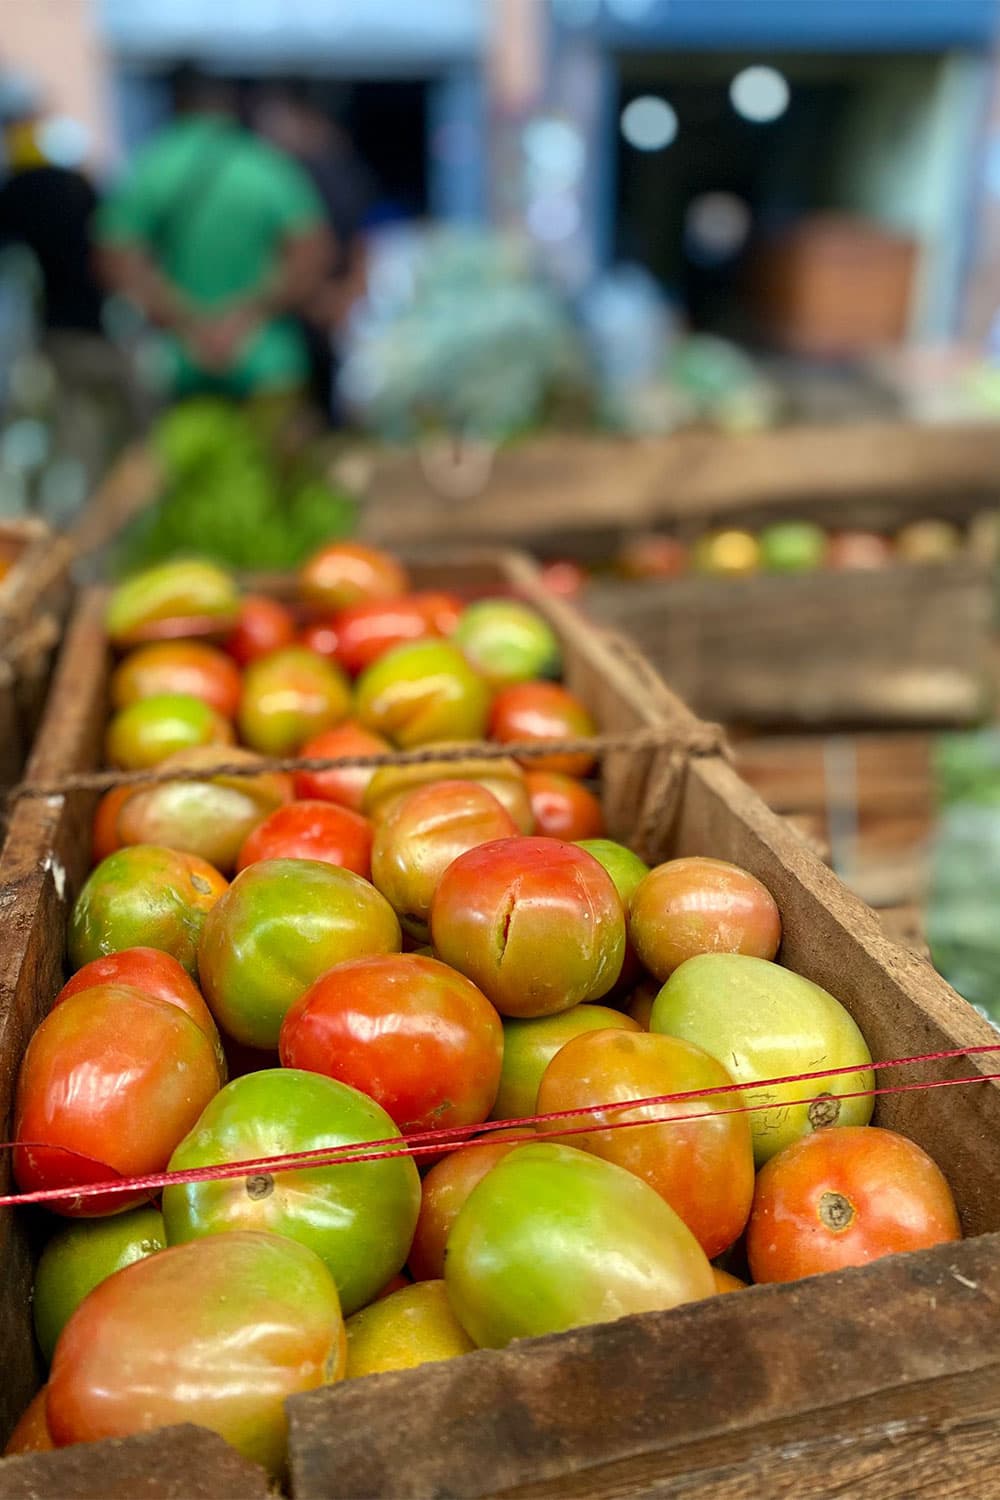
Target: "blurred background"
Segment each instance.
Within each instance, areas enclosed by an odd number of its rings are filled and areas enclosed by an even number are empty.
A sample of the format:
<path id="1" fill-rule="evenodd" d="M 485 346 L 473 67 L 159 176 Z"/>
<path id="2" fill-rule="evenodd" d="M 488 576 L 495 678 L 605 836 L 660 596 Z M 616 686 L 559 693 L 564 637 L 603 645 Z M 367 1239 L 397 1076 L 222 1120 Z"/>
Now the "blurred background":
<path id="1" fill-rule="evenodd" d="M 684 697 L 732 727 L 744 773 L 874 902 L 976 1002 L 997 1015 L 1000 767 L 996 735 L 995 520 L 1000 463 L 1000 0 L 406 0 L 9 0 L 0 47 L 0 516 L 39 515 L 123 567 L 196 546 L 241 567 L 290 566 L 326 537 L 356 530 L 391 546 L 459 539 L 526 545 L 594 617 L 633 633 Z M 747 573 L 755 593 L 718 592 Z"/>

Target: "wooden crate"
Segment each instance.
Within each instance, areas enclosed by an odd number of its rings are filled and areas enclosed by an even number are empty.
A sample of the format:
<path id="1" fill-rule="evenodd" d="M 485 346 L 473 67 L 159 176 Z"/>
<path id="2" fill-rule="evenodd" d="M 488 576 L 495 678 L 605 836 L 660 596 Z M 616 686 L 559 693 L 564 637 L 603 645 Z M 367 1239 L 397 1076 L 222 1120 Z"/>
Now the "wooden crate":
<path id="1" fill-rule="evenodd" d="M 742 1495 L 756 1482 L 768 1496 L 859 1494 L 871 1476 L 880 1496 L 912 1495 L 946 1472 L 953 1495 L 986 1495 L 1000 1456 L 996 1340 L 1000 1286 L 999 1089 L 984 1081 L 970 1088 L 902 1094 L 880 1102 L 878 1118 L 925 1145 L 948 1171 L 971 1241 L 793 1285 L 758 1288 L 713 1301 L 475 1354 L 438 1366 L 361 1380 L 290 1402 L 292 1494 L 296 1499 L 396 1496 L 679 1496 L 692 1500 Z M 876 1059 L 991 1042 L 995 1034 L 925 963 L 887 941 L 876 919 L 717 755 L 690 761 L 672 811 L 653 826 L 651 857 L 704 851 L 748 867 L 772 889 L 784 917 L 783 961 L 838 994 L 859 1021 Z M 79 797 L 20 803 L 0 863 L 0 894 L 7 916 L 7 941 L 0 959 L 0 1078 L 7 1115 L 18 1058 L 61 982 L 66 913 L 87 871 L 90 804 Z M 562 639 L 568 684 L 583 696 L 605 730 L 654 725 L 684 712 L 648 669 L 595 636 L 564 604 L 545 598 L 523 560 L 479 561 L 463 575 L 475 587 L 515 586 L 547 614 Z M 189 1476 L 187 1429 L 169 1432 L 0 1463 L 0 1497 L 132 1494 L 142 1464 L 164 1469 L 162 1494 L 253 1492 L 222 1469 L 223 1449 L 201 1444 L 199 1488 L 170 1488 L 172 1460 Z M 69 632 L 29 775 L 46 780 L 97 764 L 106 711 L 109 660 L 96 595 L 86 596 Z M 28 1306 L 31 1270 L 29 1225 L 9 1212 L 0 1219 L 0 1345 L 6 1356 L 0 1399 L 8 1426 L 36 1380 Z M 668 756 L 648 751 L 636 759 L 619 753 L 605 766 L 605 801 L 611 833 L 625 838 L 661 798 Z M 933 1076 L 991 1072 L 990 1063 L 957 1061 L 933 1065 Z M 452 584 L 455 574 L 439 570 L 432 581 Z"/>
<path id="2" fill-rule="evenodd" d="M 53 535 L 49 527 L 37 519 L 19 519 L 0 523 L 0 558 L 12 564 L 0 583 L 0 788 L 11 785 L 22 770 L 40 718 L 54 656 L 70 600 L 70 565 L 73 553 L 69 542 Z"/>
<path id="3" fill-rule="evenodd" d="M 785 726 L 882 725 L 965 725 L 983 719 L 991 701 L 991 627 L 994 613 L 992 565 L 970 552 L 950 562 L 891 566 L 875 574 L 850 571 L 789 575 L 763 574 L 739 578 L 685 577 L 673 580 L 595 580 L 586 591 L 581 605 L 594 620 L 630 635 L 678 692 L 700 713 L 732 723 Z"/>

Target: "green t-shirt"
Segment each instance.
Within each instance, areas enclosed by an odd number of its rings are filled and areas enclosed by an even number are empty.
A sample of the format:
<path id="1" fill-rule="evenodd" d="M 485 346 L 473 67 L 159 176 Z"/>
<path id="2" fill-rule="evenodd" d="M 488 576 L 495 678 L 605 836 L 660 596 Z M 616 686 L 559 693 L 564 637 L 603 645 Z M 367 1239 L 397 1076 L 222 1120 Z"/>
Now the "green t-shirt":
<path id="1" fill-rule="evenodd" d="M 307 174 L 295 163 L 228 120 L 218 116 L 194 116 L 176 121 L 139 154 L 130 171 L 98 211 L 95 233 L 104 244 L 141 242 L 171 281 L 198 305 L 220 308 L 254 291 L 271 272 L 284 239 L 323 223 L 323 205 Z M 294 320 L 282 317 L 263 326 L 252 338 L 233 369 L 222 378 L 199 370 L 176 338 L 165 338 L 175 386 L 182 391 L 209 386 L 236 394 L 293 386 L 305 379 L 308 363 L 305 340 Z"/>

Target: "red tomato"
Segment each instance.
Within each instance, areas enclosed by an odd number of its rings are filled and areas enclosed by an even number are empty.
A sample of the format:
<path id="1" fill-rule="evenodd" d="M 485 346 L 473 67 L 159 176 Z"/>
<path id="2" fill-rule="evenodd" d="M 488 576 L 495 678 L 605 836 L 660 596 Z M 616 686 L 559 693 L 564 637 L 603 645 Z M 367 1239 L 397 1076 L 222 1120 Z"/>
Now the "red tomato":
<path id="1" fill-rule="evenodd" d="M 111 696 L 114 709 L 122 709 L 143 699 L 168 694 L 180 694 L 192 696 L 208 704 L 226 718 L 235 718 L 240 696 L 240 674 L 232 660 L 217 648 L 199 641 L 154 643 L 132 651 L 115 670 L 111 682 Z"/>
<path id="2" fill-rule="evenodd" d="M 102 796 L 95 812 L 92 831 L 92 859 L 95 866 L 124 845 L 118 831 L 118 816 L 123 805 L 136 790 L 135 786 L 119 786 L 111 789 Z"/>
<path id="3" fill-rule="evenodd" d="M 19 1144 L 14 1153 L 14 1175 L 22 1192 L 162 1171 L 179 1141 L 186 1135 L 223 1082 L 212 1041 L 179 1007 L 124 986 L 104 985 L 63 999 L 36 1031 L 24 1055 L 18 1079 L 14 1135 Z M 141 1193 L 63 1200 L 54 1210 L 72 1217 L 113 1213 L 136 1205 L 149 1195 Z"/>
<path id="4" fill-rule="evenodd" d="M 598 798 L 575 778 L 556 772 L 527 769 L 526 779 L 537 834 L 570 841 L 602 837 L 606 827 L 602 808 Z"/>
<path id="5" fill-rule="evenodd" d="M 642 880 L 632 896 L 629 909 L 629 934 L 642 963 L 657 979 L 664 981 L 688 958 L 705 953 L 736 953 L 768 960 L 775 958 L 781 937 L 781 921 L 777 906 L 768 889 L 748 871 L 722 860 L 699 856 L 674 859 L 656 867 Z"/>
<path id="6" fill-rule="evenodd" d="M 298 639 L 301 644 L 328 660 L 336 660 L 339 637 L 333 621 L 315 621 L 304 626 L 299 635 Z"/>
<path id="7" fill-rule="evenodd" d="M 759 1173 L 747 1235 L 747 1248 L 751 1273 L 755 1282 L 780 1282 L 869 1262 L 890 1253 L 921 1249 L 962 1238 L 953 1196 L 943 1173 L 919 1146 L 895 1132 L 867 1125 L 821 1129 L 791 1144 L 766 1163 Z"/>
<path id="8" fill-rule="evenodd" d="M 296 773 L 294 779 L 296 797 L 335 802 L 360 813 L 368 785 L 376 773 L 374 768 L 347 769 Z M 384 754 L 392 748 L 384 737 L 360 726 L 355 720 L 349 720 L 308 740 L 301 748 L 300 755 L 304 758 L 335 758 L 339 756 L 374 755 Z"/>
<path id="9" fill-rule="evenodd" d="M 133 947 L 89 962 L 76 972 L 55 997 L 53 1008 L 75 994 L 107 985 L 127 986 L 182 1009 L 217 1046 L 218 1032 L 211 1014 L 201 994 L 184 968 L 171 954 L 149 947 Z"/>
<path id="10" fill-rule="evenodd" d="M 665 1122 L 620 1129 L 599 1129 L 567 1137 L 565 1142 L 599 1156 L 639 1176 L 664 1199 L 687 1225 L 711 1259 L 733 1243 L 746 1225 L 754 1190 L 754 1161 L 749 1119 L 745 1114 L 729 1113 L 740 1096 L 722 1093 L 686 1102 L 660 1103 L 580 1117 L 572 1123 L 604 1125 L 611 1119 Z M 548 1063 L 537 1093 L 538 1114 L 645 1099 L 732 1084 L 732 1080 L 721 1063 L 700 1048 L 674 1037 L 624 1030 L 585 1031 L 565 1043 Z M 686 1114 L 702 1116 L 685 1122 Z"/>
<path id="11" fill-rule="evenodd" d="M 57 1343 L 49 1382 L 48 1421 L 57 1446 L 117 1437 L 186 1421 L 218 1432 L 244 1456 L 279 1477 L 284 1467 L 287 1442 L 286 1398 L 342 1378 L 346 1362 L 346 1336 L 335 1283 L 319 1257 L 308 1247 L 276 1234 L 236 1230 L 168 1248 L 119 1270 L 96 1287 L 73 1313 Z"/>
<path id="12" fill-rule="evenodd" d="M 658 534 L 640 534 L 624 542 L 617 557 L 617 568 L 620 573 L 632 579 L 677 577 L 687 571 L 689 564 L 688 549 L 674 537 Z"/>
<path id="13" fill-rule="evenodd" d="M 237 871 L 261 860 L 288 858 L 316 860 L 346 868 L 368 879 L 371 871 L 372 826 L 366 818 L 345 808 L 319 800 L 301 800 L 277 809 L 253 830 L 244 842 L 237 858 Z"/>
<path id="14" fill-rule="evenodd" d="M 489 718 L 488 731 L 490 737 L 502 743 L 588 737 L 596 735 L 596 727 L 587 709 L 577 697 L 559 684 L 544 682 L 516 683 L 501 690 L 494 698 Z M 535 771 L 552 771 L 575 776 L 585 776 L 593 766 L 593 755 L 582 753 L 539 757 L 525 761 L 526 768 Z"/>
<path id="15" fill-rule="evenodd" d="M 451 1153 L 433 1166 L 423 1179 L 421 1207 L 408 1259 L 408 1268 L 415 1281 L 434 1280 L 443 1277 L 446 1244 L 452 1226 L 467 1198 L 492 1167 L 522 1140 L 535 1138 L 533 1127 L 518 1127 L 494 1132 L 478 1139 L 478 1144 L 471 1144 Z"/>
<path id="16" fill-rule="evenodd" d="M 441 591 L 422 591 L 410 596 L 414 602 L 418 603 L 428 621 L 433 633 L 442 636 L 448 636 L 452 634 L 465 607 L 462 601 L 457 595 Z"/>
<path id="17" fill-rule="evenodd" d="M 473 984 L 437 960 L 412 954 L 390 954 L 344 962 L 327 972 L 291 1007 L 280 1029 L 279 1052 L 283 1066 L 321 1073 L 360 1090 L 381 1105 L 404 1133 L 472 1124 L 487 1119 L 499 1085 L 504 1035 L 497 1011 Z"/>
<path id="18" fill-rule="evenodd" d="M 243 666 L 292 643 L 295 638 L 295 624 L 291 612 L 282 604 L 263 595 L 246 595 L 241 601 L 237 623 L 232 633 L 225 642 L 226 649 L 236 662 Z"/>
<path id="19" fill-rule="evenodd" d="M 376 600 L 358 604 L 338 612 L 332 624 L 336 639 L 335 657 L 342 668 L 352 676 L 357 675 L 393 646 L 437 636 L 439 632 L 432 627 L 426 608 L 409 595 L 390 601 Z"/>
<path id="20" fill-rule="evenodd" d="M 48 1429 L 46 1416 L 48 1388 L 46 1384 L 36 1393 L 18 1421 L 3 1451 L 3 1456 L 52 1450 L 55 1446 Z"/>
<path id="21" fill-rule="evenodd" d="M 408 575 L 402 565 L 387 553 L 363 543 L 339 542 L 324 546 L 306 562 L 299 575 L 301 594 L 306 602 L 334 612 L 365 601 L 394 598 L 406 593 L 409 585 Z"/>
<path id="22" fill-rule="evenodd" d="M 588 581 L 586 571 L 576 562 L 569 560 L 560 560 L 547 563 L 541 569 L 541 581 L 546 589 L 560 597 L 570 599 L 578 597 L 584 589 Z"/>

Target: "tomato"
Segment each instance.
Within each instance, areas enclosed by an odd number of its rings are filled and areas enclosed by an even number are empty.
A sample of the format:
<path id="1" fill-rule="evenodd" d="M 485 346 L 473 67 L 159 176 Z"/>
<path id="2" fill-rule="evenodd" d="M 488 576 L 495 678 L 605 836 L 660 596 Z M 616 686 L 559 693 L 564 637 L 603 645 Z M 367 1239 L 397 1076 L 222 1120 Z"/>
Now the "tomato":
<path id="1" fill-rule="evenodd" d="M 503 1015 L 522 1016 L 545 1015 L 570 1008 L 579 1001 L 600 998 L 611 989 L 621 969 L 625 948 L 625 926 L 621 901 L 610 878 L 596 860 L 578 847 L 552 839 L 516 837 L 481 845 L 460 856 L 446 870 L 435 891 L 431 913 L 432 941 L 441 959 L 473 980 Z"/>
<path id="2" fill-rule="evenodd" d="M 151 697 L 180 694 L 194 697 L 206 703 L 225 718 L 234 719 L 239 704 L 241 681 L 239 671 L 231 659 L 218 649 L 199 641 L 154 643 L 131 652 L 113 673 L 110 687 L 112 703 L 117 710 Z"/>
<path id="3" fill-rule="evenodd" d="M 535 610 L 516 599 L 483 599 L 470 604 L 460 617 L 453 638 L 479 672 L 495 687 L 558 675 L 561 668 L 561 652 L 558 639 L 548 622 Z"/>
<path id="4" fill-rule="evenodd" d="M 362 811 L 365 792 L 375 774 L 375 770 L 360 767 L 314 772 L 296 772 L 294 779 L 296 796 L 305 799 L 318 799 L 340 804 L 356 812 Z M 392 749 L 386 739 L 362 727 L 353 720 L 349 720 L 308 740 L 302 745 L 300 753 L 303 758 L 333 758 L 384 754 Z"/>
<path id="5" fill-rule="evenodd" d="M 455 594 L 443 591 L 420 591 L 409 596 L 418 603 L 434 633 L 441 636 L 449 636 L 454 632 L 464 608 L 462 600 Z"/>
<path id="6" fill-rule="evenodd" d="M 516 1119 L 533 1116 L 537 1111 L 539 1086 L 548 1064 L 568 1041 L 585 1032 L 612 1029 L 637 1032 L 641 1028 L 628 1016 L 598 1004 L 580 1004 L 555 1015 L 526 1019 L 507 1018 L 503 1023 L 504 1043 L 500 1085 L 492 1112 L 495 1119 Z"/>
<path id="7" fill-rule="evenodd" d="M 781 940 L 781 921 L 776 902 L 763 884 L 748 872 L 727 862 L 704 857 L 689 857 L 669 861 L 654 868 L 633 893 L 629 909 L 629 933 L 642 964 L 663 981 L 686 959 L 702 953 L 736 953 L 772 960 Z"/>
<path id="8" fill-rule="evenodd" d="M 677 539 L 668 535 L 644 533 L 629 538 L 621 545 L 616 560 L 617 571 L 626 577 L 634 579 L 677 577 L 688 570 L 688 549 Z"/>
<path id="9" fill-rule="evenodd" d="M 340 666 L 350 675 L 356 676 L 391 648 L 404 643 L 436 637 L 438 633 L 433 627 L 425 607 L 416 598 L 405 596 L 389 601 L 372 601 L 360 603 L 340 611 L 334 618 L 332 626 L 336 639 L 335 656 Z"/>
<path id="10" fill-rule="evenodd" d="M 299 800 L 276 810 L 251 832 L 241 847 L 237 860 L 238 871 L 258 861 L 281 858 L 311 859 L 338 865 L 368 879 L 371 871 L 372 826 L 367 818 L 330 802 Z"/>
<path id="11" fill-rule="evenodd" d="M 414 1368 L 421 1365 L 463 1355 L 476 1347 L 458 1322 L 451 1307 L 443 1280 L 433 1280 L 406 1287 L 354 1314 L 347 1322 L 348 1349 L 346 1379 L 393 1370 Z"/>
<path id="12" fill-rule="evenodd" d="M 410 1278 L 406 1275 L 404 1270 L 390 1279 L 373 1300 L 378 1301 L 390 1296 L 395 1292 L 407 1286 L 412 1285 Z"/>
<path id="13" fill-rule="evenodd" d="M 106 737 L 106 756 L 112 765 L 129 770 L 146 769 L 157 765 L 173 753 L 190 747 L 206 745 L 228 746 L 234 743 L 235 736 L 231 724 L 200 698 L 182 694 L 165 694 L 138 700 L 112 717 Z"/>
<path id="14" fill-rule="evenodd" d="M 660 988 L 655 980 L 645 979 L 632 991 L 625 1009 L 626 1014 L 632 1017 L 643 1031 L 649 1031 L 652 1010 Z"/>
<path id="15" fill-rule="evenodd" d="M 695 1238 L 662 1198 L 637 1177 L 599 1158 L 557 1143 L 521 1144 L 496 1165 L 471 1192 L 455 1222 L 448 1241 L 444 1275 L 450 1300 L 462 1326 L 479 1346 L 502 1347 L 519 1337 L 530 1337 L 618 1318 L 627 1314 L 668 1308 L 715 1294 L 712 1268 Z"/>
<path id="16" fill-rule="evenodd" d="M 95 812 L 92 829 L 92 859 L 95 865 L 123 846 L 118 831 L 118 815 L 125 803 L 135 792 L 135 786 L 118 786 L 112 788 L 102 796 Z"/>
<path id="17" fill-rule="evenodd" d="M 351 871 L 314 860 L 277 859 L 253 864 L 240 873 L 206 920 L 199 951 L 199 969 L 203 993 L 219 1025 L 236 1040 L 261 1048 L 276 1047 L 285 1012 L 320 975 L 345 960 L 400 950 L 400 928 L 391 907 L 372 886 Z"/>
<path id="18" fill-rule="evenodd" d="M 543 682 L 518 683 L 500 690 L 493 701 L 488 724 L 489 737 L 502 743 L 573 739 L 594 736 L 597 730 L 589 711 L 577 697 L 559 684 Z M 525 762 L 527 769 L 534 771 L 551 771 L 579 777 L 587 775 L 594 763 L 594 757 L 588 753 L 535 756 Z"/>
<path id="19" fill-rule="evenodd" d="M 387 736 L 394 744 L 405 749 L 434 742 L 482 738 L 485 732 L 491 693 L 484 679 L 471 667 L 459 649 L 449 641 L 431 639 L 394 646 L 363 672 L 357 682 L 357 717 L 363 725 Z"/>
<path id="20" fill-rule="evenodd" d="M 713 1272 L 717 1294 L 726 1294 L 745 1289 L 748 1284 L 739 1278 L 717 1267 L 713 1267 Z"/>
<path id="21" fill-rule="evenodd" d="M 47 1426 L 47 1408 L 48 1388 L 45 1384 L 35 1395 L 19 1419 L 3 1451 L 3 1456 L 48 1451 L 55 1447 Z"/>
<path id="22" fill-rule="evenodd" d="M 225 642 L 225 649 L 241 667 L 291 644 L 295 641 L 295 621 L 287 607 L 263 595 L 245 595 L 241 601 L 235 627 Z"/>
<path id="23" fill-rule="evenodd" d="M 123 845 L 154 844 L 198 856 L 225 873 L 233 871 L 241 844 L 267 815 L 291 799 L 291 778 L 280 774 L 264 773 L 253 775 L 223 775 L 200 781 L 177 780 L 137 789 L 122 804 L 117 817 L 117 833 Z M 157 769 L 162 771 L 220 764 L 220 752 L 209 747 L 197 747 L 168 756 Z M 256 758 L 245 749 L 235 748 L 224 755 L 227 763 L 252 764 Z"/>
<path id="24" fill-rule="evenodd" d="M 494 795 L 484 787 L 472 782 L 449 780 L 418 786 L 395 803 L 377 825 L 372 852 L 372 880 L 398 914 L 402 925 L 411 935 L 426 941 L 432 899 L 440 877 L 459 854 L 484 843 L 519 833 L 516 824 Z"/>
<path id="25" fill-rule="evenodd" d="M 279 1048 L 282 1065 L 321 1073 L 355 1087 L 376 1101 L 405 1134 L 461 1126 L 486 1120 L 497 1094 L 503 1051 L 503 1031 L 497 1011 L 472 983 L 433 958 L 396 954 L 342 962 L 321 977 L 290 1009 L 281 1028 Z"/>
<path id="26" fill-rule="evenodd" d="M 575 778 L 560 773 L 528 769 L 526 778 L 536 830 L 539 835 L 571 841 L 599 840 L 605 831 L 604 815 L 599 799 Z"/>
<path id="27" fill-rule="evenodd" d="M 473 782 L 485 788 L 505 807 L 522 835 L 535 831 L 524 769 L 511 759 L 484 759 L 471 756 L 460 760 L 427 761 L 412 765 L 383 767 L 375 771 L 364 797 L 364 811 L 377 822 L 389 814 L 395 804 L 418 786 L 445 781 Z"/>
<path id="28" fill-rule="evenodd" d="M 654 1001 L 649 1030 L 679 1037 L 700 1047 L 722 1062 L 734 1081 L 742 1085 L 745 1104 L 758 1107 L 750 1116 L 758 1165 L 806 1133 L 825 1125 L 866 1125 L 872 1114 L 872 1097 L 840 1098 L 872 1089 L 871 1055 L 860 1031 L 840 1002 L 816 984 L 769 961 L 742 955 L 717 953 L 694 956 L 675 970 Z M 854 1064 L 858 1071 L 797 1083 L 759 1087 L 763 1080 Z M 817 1104 L 797 1102 L 823 1096 Z"/>
<path id="29" fill-rule="evenodd" d="M 750 1270 L 755 1282 L 784 1282 L 819 1273 L 864 1264 L 891 1253 L 916 1250 L 962 1238 L 957 1211 L 947 1180 L 931 1158 L 915 1143 L 889 1129 L 858 1127 L 820 1131 L 788 1146 L 765 1164 L 759 1175 L 747 1237 Z"/>
<path id="30" fill-rule="evenodd" d="M 216 1046 L 220 1046 L 217 1028 L 204 999 L 183 966 L 172 955 L 157 949 L 139 946 L 120 951 L 87 963 L 64 985 L 53 1001 L 53 1008 L 71 996 L 93 988 L 108 985 L 124 985 L 178 1007 L 185 1012 Z"/>
<path id="31" fill-rule="evenodd" d="M 332 621 L 313 621 L 304 626 L 297 637 L 300 644 L 327 660 L 336 661 L 339 639 L 337 631 Z"/>
<path id="32" fill-rule="evenodd" d="M 635 853 L 622 844 L 603 837 L 580 839 L 578 845 L 592 855 L 611 876 L 626 911 L 638 886 L 650 872 L 649 866 Z"/>
<path id="33" fill-rule="evenodd" d="M 224 1235 L 171 1248 L 123 1269 L 96 1288 L 74 1313 L 58 1342 L 49 1382 L 48 1421 L 57 1445 L 114 1438 L 186 1421 L 218 1433 L 247 1459 L 264 1466 L 277 1479 L 284 1470 L 287 1442 L 286 1398 L 341 1379 L 346 1363 L 346 1337 L 334 1282 L 318 1257 L 306 1247 L 272 1234 L 244 1233 Z"/>
<path id="34" fill-rule="evenodd" d="M 212 1040 L 178 1007 L 125 986 L 104 986 L 83 991 L 62 1001 L 39 1025 L 25 1052 L 18 1078 L 14 1133 L 14 1175 L 22 1192 L 161 1171 L 176 1146 L 223 1082 Z M 119 1212 L 143 1200 L 145 1194 L 64 1199 L 54 1210 L 71 1217 Z"/>
<path id="35" fill-rule="evenodd" d="M 571 1143 L 639 1176 L 670 1205 L 696 1237 L 709 1258 L 718 1255 L 735 1241 L 746 1225 L 754 1189 L 754 1159 L 749 1117 L 725 1112 L 741 1104 L 739 1094 L 721 1094 L 582 1116 L 573 1124 L 601 1126 L 624 1120 L 664 1121 L 643 1126 L 594 1130 L 572 1136 Z M 544 1114 L 731 1085 L 733 1080 L 721 1064 L 701 1049 L 672 1037 L 618 1030 L 591 1031 L 568 1041 L 549 1062 L 538 1089 L 538 1112 Z M 684 1122 L 686 1115 L 704 1116 Z"/>
<path id="36" fill-rule="evenodd" d="M 58 1230 L 46 1244 L 36 1271 L 32 1302 L 35 1329 L 38 1343 L 46 1362 L 50 1364 L 59 1334 L 71 1315 L 91 1290 L 116 1271 L 166 1247 L 166 1236 L 162 1216 L 157 1208 L 145 1206 L 104 1218 L 74 1220 Z"/>
<path id="37" fill-rule="evenodd" d="M 105 617 L 107 633 L 112 643 L 120 647 L 162 638 L 184 638 L 207 634 L 229 632 L 238 615 L 239 599 L 235 582 L 225 570 L 204 559 L 174 560 L 155 566 L 132 576 L 114 589 L 109 600 Z"/>
<path id="38" fill-rule="evenodd" d="M 163 1214 L 171 1244 L 239 1229 L 267 1229 L 299 1241 L 318 1253 L 334 1277 L 346 1315 L 366 1304 L 404 1264 L 420 1205 L 419 1175 L 411 1157 L 400 1155 L 379 1160 L 349 1162 L 168 1187 L 163 1194 Z M 169 1166 L 174 1170 L 336 1147 L 399 1140 L 399 1133 L 386 1112 L 367 1096 L 335 1080 L 297 1069 L 283 1068 L 252 1073 L 227 1085 L 213 1100 L 187 1138 L 175 1150 Z"/>
<path id="39" fill-rule="evenodd" d="M 751 533 L 736 529 L 708 532 L 699 538 L 692 549 L 691 562 L 695 571 L 712 575 L 731 576 L 742 576 L 757 572 L 761 563 L 759 542 Z"/>
<path id="40" fill-rule="evenodd" d="M 264 754 L 280 756 L 294 753 L 306 740 L 346 719 L 351 712 L 351 692 L 347 680 L 335 665 L 302 646 L 290 646 L 251 663 L 245 672 L 239 718 L 241 736 L 250 747 Z"/>
<path id="41" fill-rule="evenodd" d="M 74 970 L 94 959 L 137 946 L 153 947 L 173 955 L 192 975 L 196 970 L 198 945 L 205 916 L 228 886 L 226 880 L 202 859 L 158 846 L 138 845 L 116 851 L 95 868 L 83 887 L 72 911 L 69 934 L 69 959 Z"/>
<path id="42" fill-rule="evenodd" d="M 338 542 L 323 547 L 306 562 L 299 575 L 301 596 L 306 602 L 333 612 L 362 602 L 395 598 L 406 593 L 409 586 L 409 579 L 403 566 L 385 552 L 362 543 Z"/>
<path id="43" fill-rule="evenodd" d="M 894 559 L 894 548 L 891 539 L 876 532 L 848 530 L 832 534 L 828 540 L 824 562 L 826 567 L 835 570 L 879 570 L 891 565 Z"/>
<path id="44" fill-rule="evenodd" d="M 540 570 L 542 584 L 551 593 L 566 599 L 576 599 L 586 588 L 588 577 L 584 568 L 572 560 L 554 560 L 543 565 Z"/>
<path id="45" fill-rule="evenodd" d="M 430 1280 L 443 1277 L 447 1241 L 458 1213 L 473 1189 L 493 1167 L 519 1143 L 534 1138 L 535 1132 L 530 1126 L 495 1131 L 451 1153 L 433 1165 L 423 1178 L 421 1205 L 408 1259 L 408 1267 L 416 1281 Z"/>

